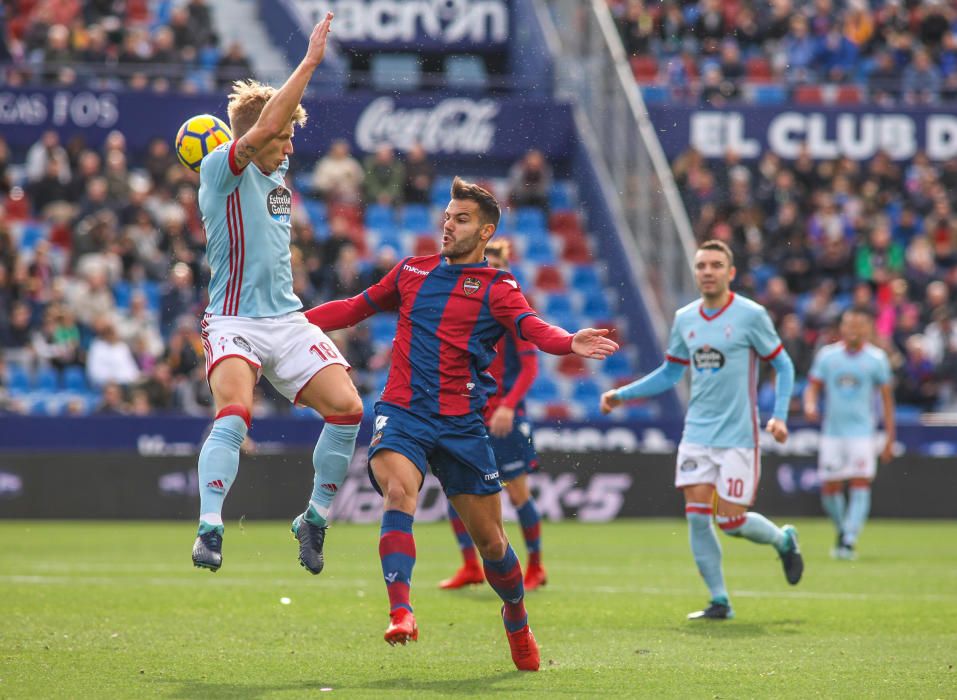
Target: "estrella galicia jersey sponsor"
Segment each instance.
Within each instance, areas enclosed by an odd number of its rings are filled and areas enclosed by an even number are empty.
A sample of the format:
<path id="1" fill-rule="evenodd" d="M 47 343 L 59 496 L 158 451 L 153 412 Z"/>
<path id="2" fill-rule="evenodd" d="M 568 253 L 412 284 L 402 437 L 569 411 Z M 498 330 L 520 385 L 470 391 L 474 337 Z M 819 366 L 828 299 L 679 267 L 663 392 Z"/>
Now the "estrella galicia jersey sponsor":
<path id="1" fill-rule="evenodd" d="M 272 317 L 299 310 L 303 305 L 293 291 L 290 247 L 292 194 L 284 182 L 288 159 L 274 172 L 265 174 L 252 162 L 241 170 L 235 163 L 235 140 L 221 145 L 203 159 L 200 171 L 199 204 L 207 236 L 207 258 L 211 271 L 207 312 L 214 315 L 253 317 Z"/>

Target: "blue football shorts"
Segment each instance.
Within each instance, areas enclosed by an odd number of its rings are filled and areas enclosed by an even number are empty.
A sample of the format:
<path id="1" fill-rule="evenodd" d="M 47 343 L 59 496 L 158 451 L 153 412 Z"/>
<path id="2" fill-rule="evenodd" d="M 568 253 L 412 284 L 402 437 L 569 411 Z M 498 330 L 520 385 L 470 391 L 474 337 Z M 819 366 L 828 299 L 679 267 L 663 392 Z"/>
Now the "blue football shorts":
<path id="1" fill-rule="evenodd" d="M 513 429 L 507 436 L 500 438 L 490 435 L 489 440 L 503 481 L 510 481 L 524 474 L 530 474 L 539 468 L 538 458 L 532 437 L 531 426 L 523 410 L 519 409 L 515 414 Z"/>

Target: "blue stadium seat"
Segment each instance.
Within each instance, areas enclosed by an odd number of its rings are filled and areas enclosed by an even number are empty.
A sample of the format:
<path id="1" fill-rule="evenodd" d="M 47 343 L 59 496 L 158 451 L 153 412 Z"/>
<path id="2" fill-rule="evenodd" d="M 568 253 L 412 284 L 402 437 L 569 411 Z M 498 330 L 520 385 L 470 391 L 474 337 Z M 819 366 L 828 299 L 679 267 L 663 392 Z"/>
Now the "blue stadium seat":
<path id="1" fill-rule="evenodd" d="M 162 291 L 159 283 L 151 280 L 145 280 L 139 285 L 138 290 L 142 291 L 146 296 L 148 307 L 152 310 L 156 312 L 160 311 L 160 306 Z"/>
<path id="2" fill-rule="evenodd" d="M 605 361 L 599 364 L 604 375 L 617 379 L 621 379 L 630 378 L 634 373 L 626 356 L 620 352 L 608 357 Z"/>
<path id="3" fill-rule="evenodd" d="M 200 67 L 207 69 L 215 69 L 220 59 L 220 50 L 214 46 L 207 46 L 200 49 L 198 55 L 198 62 Z"/>
<path id="4" fill-rule="evenodd" d="M 528 232 L 547 231 L 547 223 L 544 212 L 537 208 L 527 207 L 523 207 L 518 209 L 514 222 L 514 227 L 517 231 L 525 233 Z"/>
<path id="5" fill-rule="evenodd" d="M 130 283 L 124 280 L 119 280 L 113 284 L 112 289 L 113 295 L 117 306 L 122 309 L 127 309 L 129 306 L 132 293 L 132 289 Z"/>
<path id="6" fill-rule="evenodd" d="M 58 388 L 58 381 L 57 372 L 53 369 L 49 367 L 41 367 L 35 373 L 33 379 L 33 386 L 37 391 L 52 392 L 56 392 Z"/>
<path id="7" fill-rule="evenodd" d="M 556 263 L 556 258 L 550 245 L 539 245 L 537 246 L 527 246 L 525 250 L 524 259 L 528 262 L 540 264 L 547 264 L 552 265 Z"/>
<path id="8" fill-rule="evenodd" d="M 452 182 L 452 178 L 448 177 L 437 177 L 433 182 L 431 193 L 432 203 L 435 206 L 439 206 L 444 209 L 448 204 L 450 197 L 450 191 Z"/>
<path id="9" fill-rule="evenodd" d="M 548 317 L 557 317 L 571 315 L 575 313 L 571 302 L 567 295 L 561 294 L 548 294 L 546 300 L 544 307 L 545 313 Z"/>
<path id="10" fill-rule="evenodd" d="M 584 314 L 591 317 L 605 319 L 611 315 L 611 310 L 607 299 L 601 289 L 595 289 L 586 295 L 583 311 Z"/>
<path id="11" fill-rule="evenodd" d="M 755 85 L 752 89 L 752 93 L 753 99 L 756 104 L 767 105 L 772 105 L 781 104 L 787 101 L 788 97 L 788 93 L 786 87 L 782 85 Z"/>
<path id="12" fill-rule="evenodd" d="M 429 232 L 433 227 L 430 212 L 427 206 L 419 204 L 407 204 L 402 210 L 400 217 L 400 227 L 404 230 L 409 230 L 415 232 Z"/>
<path id="13" fill-rule="evenodd" d="M 301 194 L 306 194 L 312 192 L 312 173 L 308 171 L 303 171 L 293 175 L 293 184 L 296 190 Z M 303 199 L 303 204 L 305 204 L 305 196 Z"/>
<path id="14" fill-rule="evenodd" d="M 49 226 L 39 223 L 28 222 L 23 224 L 22 233 L 19 244 L 20 248 L 24 250 L 32 250 L 40 240 L 46 239 Z"/>
<path id="15" fill-rule="evenodd" d="M 552 401 L 558 400 L 560 396 L 557 384 L 550 378 L 540 373 L 528 393 L 528 397 L 533 400 L 545 403 Z"/>
<path id="16" fill-rule="evenodd" d="M 64 369 L 61 375 L 61 388 L 66 391 L 80 393 L 88 392 L 88 387 L 85 375 L 83 369 L 77 366 L 69 366 Z"/>
<path id="17" fill-rule="evenodd" d="M 571 286 L 576 289 L 585 293 L 593 289 L 597 289 L 601 287 L 601 282 L 598 273 L 593 265 L 576 265 L 571 272 Z"/>
<path id="18" fill-rule="evenodd" d="M 651 85 L 641 85 L 640 90 L 646 104 L 661 104 L 670 100 L 670 90 L 667 86 Z"/>
<path id="19" fill-rule="evenodd" d="M 572 394 L 572 399 L 584 406 L 587 411 L 590 406 L 597 406 L 602 392 L 601 387 L 592 379 L 585 378 L 576 381 Z"/>
<path id="20" fill-rule="evenodd" d="M 373 53 L 371 63 L 371 82 L 374 89 L 380 91 L 400 91 L 404 92 L 417 90 L 421 86 L 422 78 L 422 71 L 419 58 L 413 54 L 401 54 Z"/>
<path id="21" fill-rule="evenodd" d="M 372 204 L 366 209 L 365 216 L 365 225 L 370 228 L 381 229 L 392 227 L 395 225 L 394 212 L 390 206 L 378 204 Z"/>
<path id="22" fill-rule="evenodd" d="M 327 209 L 325 204 L 321 201 L 303 197 L 302 202 L 310 221 L 314 227 L 318 227 L 319 222 L 325 223 L 327 219 Z"/>
<path id="23" fill-rule="evenodd" d="M 20 394 L 28 392 L 31 384 L 30 377 L 26 369 L 17 364 L 8 364 L 6 376 L 6 384 L 10 392 Z"/>
<path id="24" fill-rule="evenodd" d="M 450 55 L 445 60 L 444 66 L 447 86 L 453 89 L 466 90 L 484 91 L 488 84 L 488 76 L 485 64 L 481 57 L 468 55 Z"/>
<path id="25" fill-rule="evenodd" d="M 549 197 L 549 202 L 551 210 L 570 209 L 573 207 L 572 200 L 567 187 L 564 183 L 556 183 L 551 186 Z"/>

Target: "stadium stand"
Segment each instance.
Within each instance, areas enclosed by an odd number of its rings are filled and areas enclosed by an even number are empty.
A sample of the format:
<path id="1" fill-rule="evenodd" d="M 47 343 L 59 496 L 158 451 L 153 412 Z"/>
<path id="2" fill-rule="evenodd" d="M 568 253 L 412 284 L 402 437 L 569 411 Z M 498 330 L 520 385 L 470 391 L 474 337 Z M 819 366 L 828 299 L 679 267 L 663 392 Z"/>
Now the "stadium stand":
<path id="1" fill-rule="evenodd" d="M 848 104 L 868 101 L 883 104 L 927 104 L 957 98 L 957 12 L 951 2 L 893 2 L 881 0 L 775 0 L 771 2 L 706 0 L 686 2 L 647 2 L 643 0 L 607 0 L 616 21 L 636 79 L 649 103 L 683 100 L 718 105 L 738 100 L 777 105 L 787 102 Z"/>

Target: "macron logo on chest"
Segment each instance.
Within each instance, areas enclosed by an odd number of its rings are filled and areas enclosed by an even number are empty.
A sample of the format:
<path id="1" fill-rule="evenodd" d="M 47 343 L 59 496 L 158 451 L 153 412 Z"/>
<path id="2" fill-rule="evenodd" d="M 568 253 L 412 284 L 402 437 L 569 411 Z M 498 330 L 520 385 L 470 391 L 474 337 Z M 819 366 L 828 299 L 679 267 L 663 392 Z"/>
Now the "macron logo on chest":
<path id="1" fill-rule="evenodd" d="M 421 269 L 408 264 L 403 264 L 403 270 L 422 276 L 427 276 L 431 273 L 429 271 L 425 271 Z"/>

